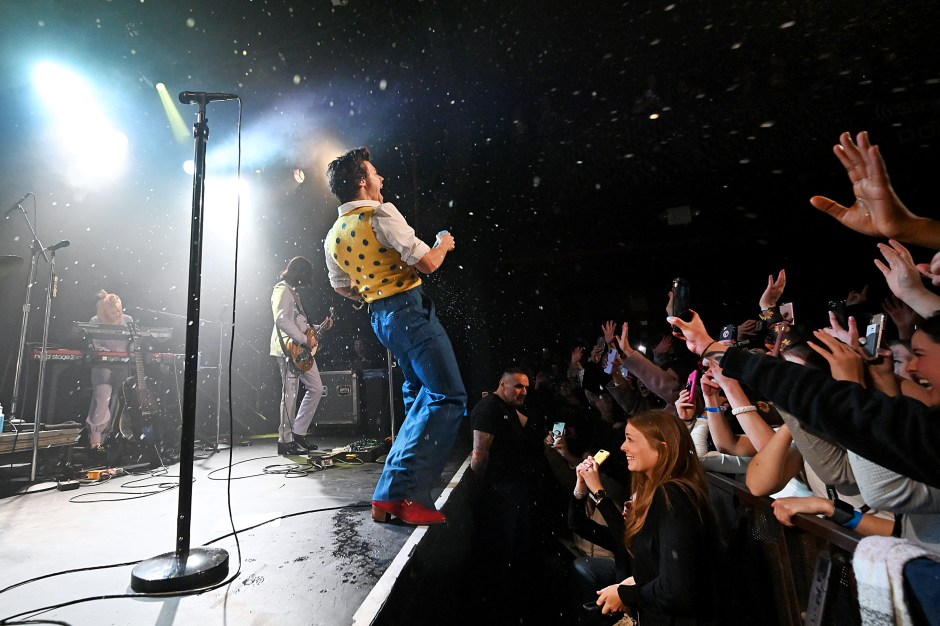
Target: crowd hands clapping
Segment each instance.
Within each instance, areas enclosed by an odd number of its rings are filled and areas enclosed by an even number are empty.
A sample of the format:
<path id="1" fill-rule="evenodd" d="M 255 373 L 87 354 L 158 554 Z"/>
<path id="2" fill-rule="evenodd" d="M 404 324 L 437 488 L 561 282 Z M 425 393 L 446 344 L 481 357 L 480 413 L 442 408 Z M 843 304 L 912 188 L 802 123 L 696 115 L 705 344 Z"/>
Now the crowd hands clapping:
<path id="1" fill-rule="evenodd" d="M 573 562 L 572 605 L 579 606 L 578 623 L 602 623 L 611 614 L 642 614 L 644 624 L 668 623 L 676 615 L 704 625 L 717 617 L 708 570 L 719 544 L 708 500 L 704 471 L 735 475 L 756 495 L 773 497 L 773 514 L 786 526 L 796 525 L 799 514 L 814 515 L 864 535 L 899 536 L 934 553 L 940 553 L 940 376 L 940 256 L 918 264 L 905 244 L 940 250 L 940 223 L 908 211 L 891 186 L 879 151 L 863 132 L 854 140 L 846 132 L 834 150 L 848 173 L 857 202 L 848 207 L 818 195 L 811 199 L 812 205 L 859 233 L 882 238 L 874 262 L 891 294 L 878 304 L 868 301 L 868 285 L 828 311 L 828 325 L 814 330 L 797 325 L 784 305 L 787 271 L 777 268 L 764 285 L 755 285 L 755 316 L 713 333 L 697 313 L 677 316 L 669 293 L 666 322 L 673 327 L 648 353 L 631 342 L 629 323 L 602 322 L 596 344 L 572 349 L 566 374 L 540 371 L 522 409 L 542 425 L 545 472 L 568 494 L 567 528 L 583 556 Z M 881 333 L 870 334 L 868 314 L 877 306 L 884 320 Z M 657 549 L 667 544 L 672 551 L 669 559 Z"/>

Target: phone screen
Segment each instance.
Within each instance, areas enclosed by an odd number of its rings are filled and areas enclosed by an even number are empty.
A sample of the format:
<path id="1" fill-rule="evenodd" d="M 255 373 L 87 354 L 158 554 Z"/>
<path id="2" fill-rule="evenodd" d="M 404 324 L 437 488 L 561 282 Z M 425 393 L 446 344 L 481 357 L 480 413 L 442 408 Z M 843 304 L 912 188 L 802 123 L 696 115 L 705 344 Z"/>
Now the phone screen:
<path id="1" fill-rule="evenodd" d="M 880 347 L 882 332 L 884 321 L 884 314 L 873 314 L 871 320 L 867 327 L 865 349 L 869 356 L 876 356 Z"/>
<path id="2" fill-rule="evenodd" d="M 607 356 L 604 371 L 607 374 L 611 374 L 613 370 L 614 366 L 614 362 L 618 355 L 616 347 L 609 349 Z"/>
<path id="3" fill-rule="evenodd" d="M 672 299 L 672 306 L 671 315 L 674 317 L 679 317 L 685 321 L 689 321 L 688 314 L 690 307 L 690 298 L 688 282 L 682 278 L 678 277 L 673 280 L 671 289 Z M 673 325 L 672 328 L 673 333 L 680 337 L 683 335 L 677 326 Z"/>

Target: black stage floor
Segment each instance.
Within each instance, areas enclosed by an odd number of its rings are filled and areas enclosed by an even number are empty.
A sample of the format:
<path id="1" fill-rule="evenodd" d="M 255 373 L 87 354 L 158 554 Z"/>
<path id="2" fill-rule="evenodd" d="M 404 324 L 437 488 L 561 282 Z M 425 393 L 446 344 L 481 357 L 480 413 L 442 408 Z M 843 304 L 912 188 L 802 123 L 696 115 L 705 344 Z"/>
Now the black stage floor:
<path id="1" fill-rule="evenodd" d="M 319 625 L 370 624 L 380 611 L 400 569 L 428 528 L 374 523 L 369 516 L 369 502 L 382 466 L 379 462 L 340 462 L 321 470 L 309 465 L 305 457 L 278 457 L 273 438 L 232 449 L 232 481 L 227 480 L 230 450 L 196 453 L 192 502 L 191 547 L 208 545 L 228 551 L 230 580 L 216 589 L 192 596 L 144 597 L 130 589 L 131 573 L 136 562 L 175 550 L 178 464 L 151 474 L 116 476 L 102 482 L 88 482 L 76 490 L 59 491 L 53 483 L 36 483 L 23 493 L 0 498 L 0 620 L 22 614 L 21 621 L 46 607 L 71 603 L 41 614 L 36 622 L 94 626 L 111 625 Z M 469 445 L 459 443 L 441 480 L 439 505 L 446 499 L 469 452 Z M 348 435 L 316 439 L 322 450 L 344 446 L 352 441 Z M 227 503 L 229 499 L 238 541 L 233 538 Z"/>

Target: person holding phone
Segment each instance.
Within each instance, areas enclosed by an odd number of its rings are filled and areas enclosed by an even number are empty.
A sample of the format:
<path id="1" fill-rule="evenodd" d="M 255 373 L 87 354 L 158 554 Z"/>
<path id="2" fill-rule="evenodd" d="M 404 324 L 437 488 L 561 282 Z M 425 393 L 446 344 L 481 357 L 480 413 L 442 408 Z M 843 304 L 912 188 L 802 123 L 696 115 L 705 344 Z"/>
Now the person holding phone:
<path id="1" fill-rule="evenodd" d="M 834 380 L 825 373 L 779 359 L 739 350 L 732 350 L 714 340 L 705 328 L 703 321 L 696 314 L 690 323 L 667 317 L 668 323 L 676 323 L 682 327 L 689 350 L 719 364 L 725 375 L 739 380 L 797 417 L 802 424 L 832 438 L 851 451 L 896 472 L 935 487 L 940 487 L 940 475 L 935 471 L 940 462 L 940 430 L 936 426 L 940 413 L 940 408 L 903 396 L 891 397 L 882 393 L 875 393 L 851 382 Z M 908 365 L 909 371 L 923 376 L 922 366 L 917 358 Z"/>
<path id="2" fill-rule="evenodd" d="M 569 527 L 583 537 L 612 551 L 615 560 L 582 557 L 574 561 L 576 589 L 584 603 L 584 610 L 599 615 L 629 612 L 635 614 L 644 626 L 653 626 L 680 623 L 694 625 L 715 624 L 718 594 L 714 572 L 719 560 L 717 531 L 709 504 L 707 482 L 688 431 L 674 415 L 660 409 L 639 414 L 630 419 L 625 429 L 625 440 L 621 447 L 633 476 L 633 495 L 622 511 L 606 494 L 595 457 L 589 457 L 578 466 L 578 481 L 569 506 Z M 580 501 L 590 497 L 604 516 L 606 527 L 587 519 Z"/>

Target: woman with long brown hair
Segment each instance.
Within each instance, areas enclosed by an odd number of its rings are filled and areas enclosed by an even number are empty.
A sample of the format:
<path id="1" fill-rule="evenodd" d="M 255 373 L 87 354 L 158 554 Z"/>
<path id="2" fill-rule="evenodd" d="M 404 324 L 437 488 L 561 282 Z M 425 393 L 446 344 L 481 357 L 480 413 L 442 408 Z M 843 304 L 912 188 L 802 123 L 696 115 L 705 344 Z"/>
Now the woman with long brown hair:
<path id="1" fill-rule="evenodd" d="M 637 414 L 628 421 L 622 446 L 632 477 L 633 496 L 621 513 L 607 495 L 594 457 L 589 457 L 576 468 L 578 477 L 569 518 L 573 531 L 615 552 L 614 563 L 586 557 L 576 560 L 575 567 L 583 586 L 594 586 L 594 603 L 602 614 L 628 612 L 640 616 L 643 626 L 666 625 L 701 625 L 714 623 L 716 592 L 714 570 L 718 563 L 719 545 L 709 501 L 706 479 L 687 428 L 672 414 L 660 409 Z M 577 501 L 589 495 L 608 524 L 606 529 L 577 514 L 584 509 Z M 602 544 L 604 533 L 609 537 Z"/>

